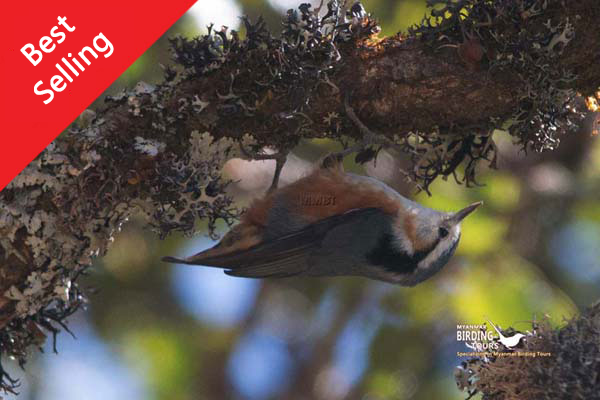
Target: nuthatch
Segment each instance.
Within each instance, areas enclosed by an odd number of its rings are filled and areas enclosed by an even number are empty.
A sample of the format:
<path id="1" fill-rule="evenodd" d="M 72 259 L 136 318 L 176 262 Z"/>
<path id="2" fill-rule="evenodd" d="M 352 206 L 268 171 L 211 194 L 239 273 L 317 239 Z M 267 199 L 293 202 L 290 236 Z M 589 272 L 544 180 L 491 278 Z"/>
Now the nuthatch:
<path id="1" fill-rule="evenodd" d="M 406 286 L 413 286 L 431 277 L 445 265 L 456 250 L 460 237 L 460 222 L 483 202 L 477 202 L 455 213 L 440 212 L 422 206 L 402 196 L 384 183 L 373 178 L 344 172 L 339 159 L 333 160 L 325 159 L 322 167 L 311 174 L 285 187 L 274 190 L 252 204 L 242 216 L 241 222 L 230 230 L 216 246 L 184 259 L 165 257 L 162 261 L 224 268 L 227 275 L 255 278 L 302 276 L 332 276 L 349 275 L 362 276 Z"/>

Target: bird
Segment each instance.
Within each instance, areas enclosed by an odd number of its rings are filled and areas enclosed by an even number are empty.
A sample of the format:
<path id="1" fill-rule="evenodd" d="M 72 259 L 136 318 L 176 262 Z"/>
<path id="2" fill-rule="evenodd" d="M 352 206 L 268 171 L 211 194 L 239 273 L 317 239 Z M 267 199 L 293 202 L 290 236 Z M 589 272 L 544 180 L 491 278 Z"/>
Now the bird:
<path id="1" fill-rule="evenodd" d="M 359 276 L 405 286 L 413 286 L 431 277 L 445 266 L 458 246 L 461 234 L 460 223 L 483 203 L 476 202 L 457 212 L 443 212 L 430 209 L 404 197 L 383 182 L 372 177 L 345 172 L 342 164 L 343 158 L 330 155 L 310 174 L 282 188 L 275 188 L 253 202 L 240 217 L 240 221 L 213 247 L 186 258 L 162 257 L 165 262 L 223 268 L 226 275 L 250 278 L 280 278 L 298 276 Z"/>
<path id="2" fill-rule="evenodd" d="M 516 333 L 511 336 L 504 336 L 500 329 L 495 324 L 488 320 L 487 322 L 492 326 L 499 336 L 498 341 L 507 348 L 511 349 L 519 344 L 522 338 L 527 336 L 521 333 Z"/>

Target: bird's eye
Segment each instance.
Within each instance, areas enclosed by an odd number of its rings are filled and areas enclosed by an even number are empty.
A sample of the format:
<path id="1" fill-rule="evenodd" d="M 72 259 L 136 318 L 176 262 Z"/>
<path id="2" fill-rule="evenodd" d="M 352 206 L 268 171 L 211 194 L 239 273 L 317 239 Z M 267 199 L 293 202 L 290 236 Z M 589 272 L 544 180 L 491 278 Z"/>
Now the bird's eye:
<path id="1" fill-rule="evenodd" d="M 440 239 L 441 238 L 445 238 L 449 233 L 449 232 L 446 228 L 442 227 L 440 227 L 438 231 Z"/>

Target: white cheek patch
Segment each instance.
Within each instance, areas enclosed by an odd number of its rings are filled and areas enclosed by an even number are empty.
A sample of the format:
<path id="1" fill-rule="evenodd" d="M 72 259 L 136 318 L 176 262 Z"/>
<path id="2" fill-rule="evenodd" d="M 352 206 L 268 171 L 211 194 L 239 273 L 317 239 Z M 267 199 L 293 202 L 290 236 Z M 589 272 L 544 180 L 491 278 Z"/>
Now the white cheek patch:
<path id="1" fill-rule="evenodd" d="M 450 233 L 452 234 L 448 236 L 452 237 L 451 238 L 452 243 L 460 237 L 461 230 L 460 225 L 455 225 L 457 226 L 454 226 Z"/>
<path id="2" fill-rule="evenodd" d="M 461 226 L 457 225 L 452 228 L 449 235 L 440 241 L 436 247 L 422 260 L 418 264 L 418 269 L 425 269 L 432 265 L 435 261 L 439 259 L 443 253 L 447 251 L 460 237 L 460 227 Z"/>

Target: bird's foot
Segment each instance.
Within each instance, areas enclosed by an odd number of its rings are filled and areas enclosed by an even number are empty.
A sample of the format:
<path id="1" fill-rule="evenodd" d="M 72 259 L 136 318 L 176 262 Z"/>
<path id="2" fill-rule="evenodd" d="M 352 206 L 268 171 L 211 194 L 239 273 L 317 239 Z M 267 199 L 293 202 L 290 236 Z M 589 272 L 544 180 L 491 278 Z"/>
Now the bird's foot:
<path id="1" fill-rule="evenodd" d="M 345 112 L 348 117 L 354 124 L 359 130 L 362 135 L 362 142 L 352 147 L 356 147 L 363 148 L 373 144 L 375 144 L 378 135 L 370 129 L 359 119 L 354 110 L 349 103 L 349 97 L 347 94 L 344 98 L 344 104 Z"/>
<path id="2" fill-rule="evenodd" d="M 279 179 L 283 168 L 287 160 L 288 151 L 279 151 L 279 152 L 271 154 L 253 151 L 246 148 L 240 144 L 240 148 L 243 155 L 247 158 L 253 160 L 275 160 L 276 164 L 273 179 L 271 185 L 267 191 L 268 194 L 277 188 Z"/>
<path id="3" fill-rule="evenodd" d="M 362 136 L 362 139 L 352 146 L 345 149 L 341 154 L 346 155 L 352 153 L 357 153 L 356 162 L 361 164 L 372 160 L 376 158 L 380 150 L 384 147 L 390 147 L 394 148 L 398 146 L 389 139 L 382 135 L 376 133 L 364 124 L 358 117 L 349 102 L 349 96 L 345 95 L 344 102 L 345 112 L 348 117 L 359 130 Z"/>

